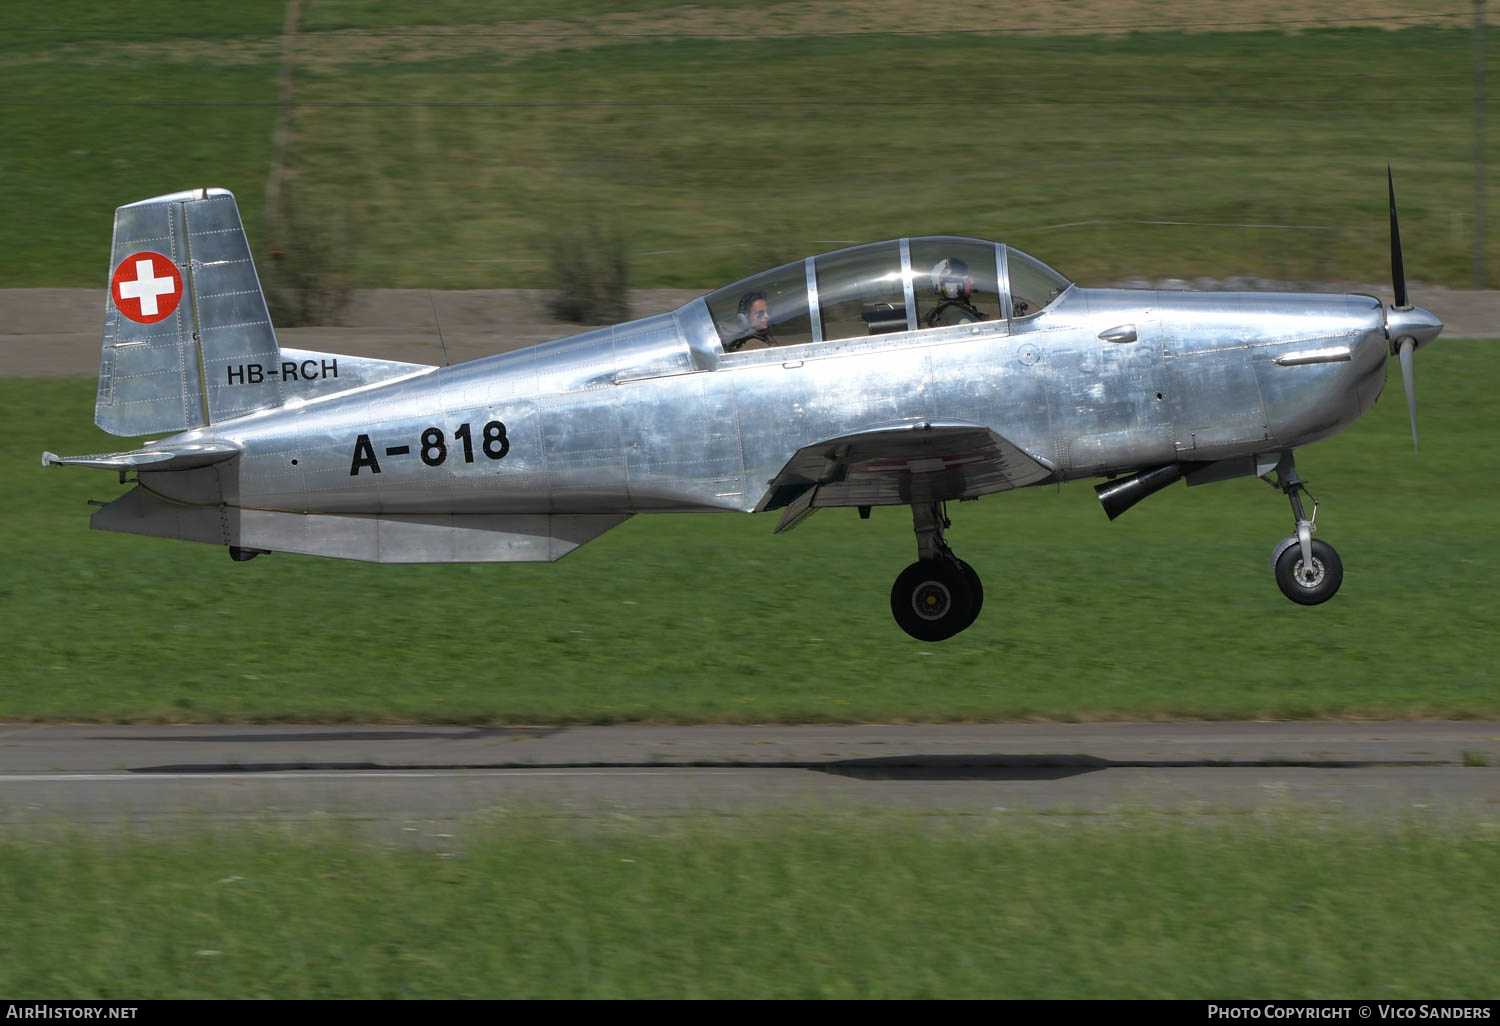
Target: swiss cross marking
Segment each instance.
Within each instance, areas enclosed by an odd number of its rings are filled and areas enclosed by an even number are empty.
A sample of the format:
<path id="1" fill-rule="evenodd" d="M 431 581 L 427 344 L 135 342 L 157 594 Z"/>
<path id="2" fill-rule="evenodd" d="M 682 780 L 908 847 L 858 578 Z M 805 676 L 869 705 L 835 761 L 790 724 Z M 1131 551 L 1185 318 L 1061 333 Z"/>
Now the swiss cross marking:
<path id="1" fill-rule="evenodd" d="M 112 278 L 111 287 L 112 298 L 117 308 L 127 318 L 142 323 L 152 323 L 165 319 L 175 311 L 182 297 L 183 286 L 181 274 L 171 260 L 161 254 L 146 251 L 132 254 L 124 259 L 117 267 Z"/>

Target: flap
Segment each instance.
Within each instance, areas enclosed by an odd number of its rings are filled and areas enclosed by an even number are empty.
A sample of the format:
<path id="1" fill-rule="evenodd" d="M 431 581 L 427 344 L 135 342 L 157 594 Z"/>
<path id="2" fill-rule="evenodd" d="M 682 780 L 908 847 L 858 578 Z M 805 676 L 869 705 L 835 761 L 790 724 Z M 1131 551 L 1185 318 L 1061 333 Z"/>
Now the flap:
<path id="1" fill-rule="evenodd" d="M 1055 466 L 1048 461 L 1025 451 L 982 424 L 950 419 L 917 419 L 880 425 L 804 447 L 796 452 L 770 484 L 755 511 L 782 508 L 800 500 L 810 509 L 832 506 L 889 505 L 949 501 L 1037 484 L 1055 474 Z"/>

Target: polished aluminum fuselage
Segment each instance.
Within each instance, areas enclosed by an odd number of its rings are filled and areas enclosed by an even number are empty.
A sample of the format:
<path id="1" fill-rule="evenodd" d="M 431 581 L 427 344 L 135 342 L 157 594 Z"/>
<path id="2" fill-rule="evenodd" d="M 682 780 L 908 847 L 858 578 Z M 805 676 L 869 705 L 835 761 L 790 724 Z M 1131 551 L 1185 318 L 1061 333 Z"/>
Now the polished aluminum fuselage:
<path id="1" fill-rule="evenodd" d="M 1179 462 L 1205 463 L 1288 451 L 1341 432 L 1372 406 L 1383 387 L 1388 346 L 1381 303 L 1363 295 L 1212 293 L 1072 288 L 1035 316 L 726 354 L 702 298 L 673 312 L 447 368 L 437 368 L 197 428 L 159 444 L 220 439 L 242 447 L 240 459 L 213 468 L 139 475 L 152 491 L 177 502 L 302 513 L 411 514 L 554 514 L 757 509 L 778 472 L 804 446 L 898 421 L 941 417 L 984 426 L 1055 469 L 1050 483 Z"/>

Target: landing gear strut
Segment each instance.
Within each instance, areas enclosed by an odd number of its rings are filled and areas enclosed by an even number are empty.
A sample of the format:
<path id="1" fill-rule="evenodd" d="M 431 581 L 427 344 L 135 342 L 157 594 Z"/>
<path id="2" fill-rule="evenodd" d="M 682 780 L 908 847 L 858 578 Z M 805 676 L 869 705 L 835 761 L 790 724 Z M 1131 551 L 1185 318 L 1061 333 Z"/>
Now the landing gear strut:
<path id="1" fill-rule="evenodd" d="M 1279 542 L 1272 554 L 1271 565 L 1280 589 L 1291 601 L 1304 605 L 1320 604 L 1333 597 L 1342 583 L 1343 571 L 1341 560 L 1332 546 L 1311 537 L 1315 529 L 1317 502 L 1296 473 L 1293 455 L 1288 451 L 1274 469 L 1276 481 L 1272 483 L 1288 496 L 1295 521 L 1295 534 Z M 1313 510 L 1310 516 L 1305 513 L 1302 498 L 1303 494 L 1313 502 Z"/>
<path id="2" fill-rule="evenodd" d="M 950 524 L 940 503 L 921 503 L 912 506 L 919 559 L 904 570 L 894 584 L 891 595 L 891 608 L 897 623 L 912 637 L 925 641 L 941 641 L 953 636 L 970 626 L 978 616 L 983 603 L 983 589 L 978 574 L 965 562 L 957 558 L 944 541 L 943 532 Z"/>

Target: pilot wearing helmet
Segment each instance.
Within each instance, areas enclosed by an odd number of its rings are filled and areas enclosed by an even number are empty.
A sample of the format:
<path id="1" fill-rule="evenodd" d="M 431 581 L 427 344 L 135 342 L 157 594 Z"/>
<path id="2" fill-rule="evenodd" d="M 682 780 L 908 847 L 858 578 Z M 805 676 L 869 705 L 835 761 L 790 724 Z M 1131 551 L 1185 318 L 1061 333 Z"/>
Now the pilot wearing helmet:
<path id="1" fill-rule="evenodd" d="M 741 297 L 738 305 L 736 337 L 724 345 L 727 352 L 735 352 L 745 348 L 751 350 L 773 347 L 779 344 L 771 331 L 771 321 L 766 293 L 759 291 L 749 291 Z"/>
<path id="2" fill-rule="evenodd" d="M 974 279 L 970 274 L 966 262 L 958 258 L 947 258 L 935 265 L 931 271 L 930 280 L 933 291 L 941 297 L 938 303 L 922 317 L 922 327 L 929 327 L 941 325 L 965 324 L 988 319 L 988 315 L 976 307 L 972 302 Z"/>

